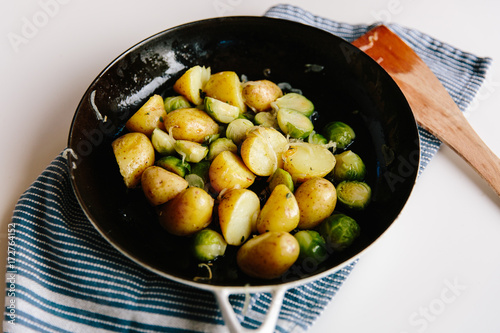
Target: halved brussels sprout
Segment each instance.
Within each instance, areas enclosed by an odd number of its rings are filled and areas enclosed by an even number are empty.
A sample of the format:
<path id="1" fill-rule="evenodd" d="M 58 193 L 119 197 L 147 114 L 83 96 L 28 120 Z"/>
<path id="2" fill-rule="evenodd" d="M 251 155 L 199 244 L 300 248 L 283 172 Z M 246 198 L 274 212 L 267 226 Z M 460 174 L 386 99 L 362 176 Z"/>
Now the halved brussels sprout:
<path id="1" fill-rule="evenodd" d="M 268 111 L 269 112 L 260 112 L 256 114 L 254 118 L 254 123 L 255 121 L 256 125 L 260 125 L 266 127 L 271 127 L 277 129 L 279 129 L 278 120 L 277 122 L 276 114 L 272 112 Z"/>
<path id="2" fill-rule="evenodd" d="M 307 138 L 314 129 L 313 123 L 308 117 L 301 113 L 291 109 L 281 108 L 278 110 L 277 117 L 278 125 L 283 132 L 293 138 Z"/>
<path id="3" fill-rule="evenodd" d="M 192 164 L 191 169 L 191 173 L 185 176 L 185 180 L 189 183 L 189 187 L 196 187 L 208 190 L 209 182 L 209 169 L 211 162 L 207 160 L 202 160 L 202 161 Z"/>
<path id="4" fill-rule="evenodd" d="M 328 144 L 328 140 L 322 135 L 313 131 L 308 137 L 307 141 L 308 143 L 317 144 L 321 144 L 325 145 Z"/>
<path id="5" fill-rule="evenodd" d="M 158 153 L 164 155 L 168 155 L 174 153 L 175 151 L 174 145 L 176 140 L 170 135 L 164 131 L 159 128 L 155 128 L 152 133 L 151 137 L 151 141 L 153 146 Z"/>
<path id="6" fill-rule="evenodd" d="M 337 148 L 343 149 L 349 146 L 355 138 L 355 133 L 353 129 L 348 125 L 342 122 L 338 121 L 334 121 L 327 124 L 323 131 L 325 138 L 329 141 L 335 142 Z"/>
<path id="7" fill-rule="evenodd" d="M 338 201 L 345 207 L 355 210 L 362 210 L 366 208 L 370 201 L 371 197 L 371 188 L 367 183 L 359 181 L 344 181 L 339 183 L 336 188 Z"/>
<path id="8" fill-rule="evenodd" d="M 190 164 L 174 156 L 166 156 L 157 160 L 155 164 L 160 167 L 167 170 L 172 172 L 182 177 L 184 177 L 189 173 L 191 168 Z"/>
<path id="9" fill-rule="evenodd" d="M 239 118 L 234 120 L 229 123 L 226 129 L 226 137 L 232 140 L 236 144 L 238 145 L 242 143 L 246 137 L 247 131 L 255 125 L 249 120 L 243 118 Z"/>
<path id="10" fill-rule="evenodd" d="M 199 162 L 192 165 L 191 170 L 191 174 L 195 174 L 199 176 L 204 182 L 208 182 L 209 180 L 209 170 L 211 162 L 206 160 L 203 160 Z"/>
<path id="11" fill-rule="evenodd" d="M 354 180 L 361 181 L 365 178 L 366 172 L 366 168 L 364 163 L 360 156 L 350 150 L 348 150 L 339 154 L 335 155 L 336 160 L 336 164 L 333 171 L 333 178 L 336 183 L 347 180 L 351 181 Z"/>
<path id="12" fill-rule="evenodd" d="M 314 111 L 314 106 L 312 102 L 302 95 L 297 93 L 288 93 L 283 96 L 277 99 L 274 104 L 277 109 L 283 109 L 281 108 L 291 109 L 301 113 L 307 117 L 311 116 Z"/>
<path id="13" fill-rule="evenodd" d="M 210 229 L 203 229 L 198 232 L 193 236 L 192 243 L 192 252 L 196 259 L 200 261 L 207 262 L 213 260 L 218 257 L 224 255 L 227 247 L 227 244 L 225 240 L 222 235 L 215 231 Z"/>
<path id="14" fill-rule="evenodd" d="M 294 183 L 291 174 L 285 170 L 281 168 L 277 168 L 271 177 L 269 181 L 269 190 L 272 192 L 277 185 L 282 184 L 286 185 L 290 190 L 293 194 L 294 190 Z"/>
<path id="15" fill-rule="evenodd" d="M 221 123 L 227 124 L 239 117 L 240 111 L 238 107 L 224 102 L 211 97 L 206 96 L 204 101 L 205 111 L 213 118 L 217 121 Z"/>
<path id="16" fill-rule="evenodd" d="M 355 239 L 360 235 L 360 228 L 357 222 L 353 218 L 341 213 L 334 213 L 320 224 L 319 232 L 324 238 L 329 246 L 335 250 L 341 251 L 350 246 Z"/>
<path id="17" fill-rule="evenodd" d="M 185 140 L 176 140 L 174 147 L 177 153 L 182 156 L 185 161 L 189 162 L 198 163 L 207 156 L 208 152 L 208 148 L 196 142 Z"/>
<path id="18" fill-rule="evenodd" d="M 213 160 L 220 152 L 228 150 L 234 153 L 237 153 L 238 149 L 236 145 L 231 139 L 225 138 L 219 138 L 209 144 L 209 151 L 207 157 L 208 160 Z"/>
<path id="19" fill-rule="evenodd" d="M 192 106 L 191 105 L 185 96 L 171 96 L 170 97 L 166 97 L 164 100 L 164 106 L 167 113 L 173 111 L 177 109 L 185 108 L 189 108 Z"/>
<path id="20" fill-rule="evenodd" d="M 299 244 L 300 249 L 299 258 L 304 259 L 309 258 L 315 261 L 316 265 L 328 258 L 328 254 L 327 249 L 326 242 L 323 236 L 318 232 L 314 230 L 302 230 L 293 235 L 297 240 Z"/>

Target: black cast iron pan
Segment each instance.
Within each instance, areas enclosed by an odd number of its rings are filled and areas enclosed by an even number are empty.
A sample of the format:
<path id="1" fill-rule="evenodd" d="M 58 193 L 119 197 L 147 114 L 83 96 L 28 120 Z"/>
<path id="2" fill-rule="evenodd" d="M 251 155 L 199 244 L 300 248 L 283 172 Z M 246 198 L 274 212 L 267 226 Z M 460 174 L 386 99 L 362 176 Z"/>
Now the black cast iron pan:
<path id="1" fill-rule="evenodd" d="M 411 192 L 418 172 L 419 154 L 419 141 L 415 120 L 404 96 L 390 76 L 373 60 L 346 41 L 327 32 L 291 21 L 259 17 L 225 17 L 193 22 L 164 31 L 137 44 L 122 54 L 100 73 L 85 93 L 76 111 L 69 136 L 69 147 L 73 152 L 68 161 L 71 168 L 74 191 L 85 213 L 96 228 L 113 246 L 134 261 L 167 278 L 214 292 L 221 303 L 224 316 L 228 312 L 225 298 L 228 294 L 246 291 L 272 291 L 282 296 L 285 289 L 334 272 L 355 259 L 387 230 L 399 215 Z M 340 120 L 350 124 L 356 132 L 357 138 L 350 148 L 364 158 L 368 172 L 367 182 L 372 186 L 373 200 L 366 211 L 351 214 L 361 225 L 361 235 L 350 248 L 315 267 L 295 267 L 292 273 L 281 279 L 266 281 L 250 279 L 236 268 L 233 250 L 213 265 L 213 277 L 209 282 L 193 281 L 193 277 L 200 274 L 198 266 L 191 258 L 185 241 L 170 235 L 159 226 L 154 211 L 146 201 L 140 190 L 126 190 L 111 149 L 111 141 L 125 133 L 124 123 L 152 94 L 173 95 L 172 84 L 188 68 L 195 65 L 211 66 L 212 73 L 229 69 L 245 76 L 250 80 L 267 79 L 277 83 L 285 82 L 298 89 L 314 103 L 318 114 L 314 128 L 319 129 L 329 121 Z M 225 317 L 229 327 L 236 329 L 235 318 Z"/>

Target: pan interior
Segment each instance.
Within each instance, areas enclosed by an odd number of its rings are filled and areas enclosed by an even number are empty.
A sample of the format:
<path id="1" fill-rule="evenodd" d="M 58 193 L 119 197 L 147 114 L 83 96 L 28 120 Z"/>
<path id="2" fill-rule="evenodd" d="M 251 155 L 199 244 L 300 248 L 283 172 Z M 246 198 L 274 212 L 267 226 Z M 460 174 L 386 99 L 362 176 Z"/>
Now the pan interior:
<path id="1" fill-rule="evenodd" d="M 189 281 L 195 276 L 206 274 L 190 256 L 188 239 L 171 236 L 159 226 L 153 207 L 147 203 L 140 189 L 126 190 L 111 149 L 111 142 L 124 133 L 124 123 L 152 94 L 173 95 L 172 84 L 188 68 L 195 65 L 210 66 L 213 73 L 225 70 L 234 71 L 250 80 L 267 79 L 277 83 L 287 83 L 303 92 L 315 105 L 318 115 L 315 120 L 315 128 L 319 131 L 329 121 L 340 120 L 350 124 L 356 132 L 356 140 L 349 148 L 363 157 L 368 171 L 367 182 L 372 186 L 373 200 L 364 212 L 349 213 L 361 226 L 361 236 L 349 249 L 331 256 L 329 260 L 319 265 L 296 265 L 284 278 L 273 281 L 253 280 L 242 274 L 235 265 L 236 248 L 229 247 L 227 254 L 212 265 L 213 279 L 209 283 L 222 286 L 269 285 L 294 281 L 332 269 L 354 258 L 377 239 L 394 222 L 407 200 L 418 172 L 419 144 L 415 121 L 407 102 L 399 89 L 386 72 L 370 58 L 347 42 L 329 33 L 297 23 L 275 19 L 256 17 L 231 17 L 195 22 L 164 31 L 136 45 L 114 60 L 93 82 L 83 97 L 74 117 L 69 137 L 69 145 L 78 158 L 69 157 L 77 167 L 72 170 L 74 190 L 82 207 L 92 223 L 109 242 L 133 260 L 167 277 Z"/>

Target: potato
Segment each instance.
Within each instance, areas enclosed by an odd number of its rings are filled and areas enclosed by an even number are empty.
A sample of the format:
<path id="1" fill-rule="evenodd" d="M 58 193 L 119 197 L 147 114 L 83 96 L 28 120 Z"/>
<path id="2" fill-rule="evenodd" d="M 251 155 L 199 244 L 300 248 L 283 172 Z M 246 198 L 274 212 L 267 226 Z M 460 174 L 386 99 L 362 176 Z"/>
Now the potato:
<path id="1" fill-rule="evenodd" d="M 289 149 L 283 153 L 283 169 L 289 172 L 295 182 L 304 182 L 315 177 L 324 177 L 334 168 L 336 161 L 334 156 L 330 150 L 320 145 L 305 143 L 295 143 L 290 145 Z"/>
<path id="2" fill-rule="evenodd" d="M 146 197 L 152 205 L 156 206 L 164 203 L 172 199 L 188 187 L 188 183 L 185 179 L 174 173 L 166 170 L 158 166 L 150 166 L 142 173 L 141 184 L 142 189 Z"/>
<path id="3" fill-rule="evenodd" d="M 256 224 L 257 230 L 260 234 L 270 231 L 280 231 L 289 232 L 296 228 L 299 222 L 300 216 L 300 212 L 299 207 L 294 195 L 287 186 L 283 184 L 279 184 L 274 189 L 264 205 L 258 216 Z"/>
<path id="4" fill-rule="evenodd" d="M 337 195 L 335 187 L 331 182 L 324 178 L 315 177 L 301 184 L 297 189 L 294 194 L 299 206 L 300 214 L 300 220 L 298 226 L 301 229 L 313 229 L 334 212 L 337 200 Z"/>
<path id="5" fill-rule="evenodd" d="M 222 191 L 224 189 L 243 188 L 247 188 L 253 184 L 255 180 L 255 176 L 247 167 L 238 155 L 229 151 L 224 151 L 215 157 L 210 166 L 209 171 L 209 177 L 212 188 L 218 192 Z"/>
<path id="6" fill-rule="evenodd" d="M 166 130 L 177 140 L 186 140 L 200 143 L 206 140 L 207 137 L 219 133 L 219 125 L 204 111 L 194 108 L 184 108 L 182 109 L 178 109 L 171 112 L 166 115 L 164 123 Z"/>
<path id="7" fill-rule="evenodd" d="M 284 232 L 271 231 L 257 236 L 249 240 L 241 246 L 237 253 L 237 265 L 244 273 L 252 277 L 264 279 L 274 279 L 279 277 L 285 273 L 296 261 L 299 255 L 300 250 L 298 242 L 290 233 Z"/>
<path id="8" fill-rule="evenodd" d="M 127 188 L 135 188 L 140 182 L 142 174 L 146 169 L 154 164 L 155 152 L 152 143 L 146 135 L 138 132 L 128 133 L 116 139 L 112 143 L 112 148 L 122 176 L 125 184 Z"/>
<path id="9" fill-rule="evenodd" d="M 233 71 L 223 71 L 211 75 L 203 90 L 207 97 L 208 96 L 238 107 L 240 110 L 240 115 L 246 111 L 246 105 L 243 99 L 242 92 L 242 84 L 237 74 Z"/>
<path id="10" fill-rule="evenodd" d="M 175 82 L 173 87 L 176 92 L 182 95 L 188 99 L 192 103 L 196 105 L 202 104 L 203 100 L 200 95 L 200 93 L 204 87 L 206 83 L 210 77 L 211 73 L 210 67 L 206 68 L 198 65 L 188 69 L 179 79 Z"/>
<path id="11" fill-rule="evenodd" d="M 245 242 L 256 228 L 255 225 L 260 209 L 260 201 L 258 197 L 253 191 L 246 189 L 234 189 L 224 193 L 218 205 L 218 213 L 219 221 L 222 233 L 225 239 L 228 244 L 238 246 Z"/>
<path id="12" fill-rule="evenodd" d="M 214 200 L 207 192 L 200 188 L 196 187 L 189 187 L 174 198 L 159 207 L 159 223 L 170 233 L 179 236 L 187 236 L 192 235 L 198 231 L 205 228 L 211 223 L 213 214 Z"/>
<path id="13" fill-rule="evenodd" d="M 282 91 L 278 85 L 268 80 L 260 80 L 256 81 L 249 81 L 243 84 L 243 88 L 242 92 L 243 98 L 245 102 L 250 108 L 256 112 L 268 111 L 272 108 L 271 103 L 283 95 Z"/>
<path id="14" fill-rule="evenodd" d="M 250 170 L 257 175 L 262 176 L 271 176 L 275 170 L 283 166 L 282 154 L 286 149 L 288 145 L 288 140 L 280 132 L 273 128 L 260 126 L 258 126 L 250 130 L 242 144 L 241 149 L 241 157 Z"/>
<path id="15" fill-rule="evenodd" d="M 125 125 L 127 129 L 131 132 L 140 132 L 146 134 L 149 138 L 155 128 L 165 129 L 163 122 L 167 114 L 165 110 L 164 105 L 163 98 L 158 95 L 154 95 L 130 118 L 128 120 Z"/>

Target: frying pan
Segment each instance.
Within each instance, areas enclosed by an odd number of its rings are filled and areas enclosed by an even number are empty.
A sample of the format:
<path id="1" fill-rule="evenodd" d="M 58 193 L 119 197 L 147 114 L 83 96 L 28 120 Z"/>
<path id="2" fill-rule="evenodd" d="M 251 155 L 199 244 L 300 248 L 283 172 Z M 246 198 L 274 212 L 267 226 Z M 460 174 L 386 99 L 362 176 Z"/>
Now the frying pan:
<path id="1" fill-rule="evenodd" d="M 420 152 L 416 123 L 406 99 L 394 81 L 375 61 L 346 41 L 327 32 L 295 22 L 272 18 L 240 16 L 210 19 L 189 23 L 166 30 L 150 37 L 127 50 L 108 65 L 89 86 L 76 110 L 71 127 L 68 144 L 71 151 L 68 162 L 71 169 L 73 189 L 83 210 L 91 222 L 107 241 L 132 260 L 166 278 L 213 292 L 218 300 L 226 323 L 232 332 L 242 329 L 229 303 L 229 294 L 268 292 L 273 293 L 273 301 L 260 330 L 272 330 L 275 325 L 285 290 L 333 273 L 354 260 L 380 237 L 393 223 L 405 205 L 417 177 Z M 249 80 L 266 79 L 298 89 L 314 103 L 317 111 L 314 120 L 316 131 L 332 120 L 340 120 L 352 125 L 357 136 L 350 148 L 364 158 L 368 173 L 367 182 L 372 186 L 372 202 L 365 211 L 348 213 L 360 223 L 361 234 L 351 247 L 332 256 L 313 270 L 298 266 L 281 278 L 269 281 L 249 278 L 239 271 L 235 263 L 236 248 L 229 248 L 226 255 L 213 264 L 213 279 L 194 281 L 194 277 L 201 274 L 197 263 L 190 256 L 185 239 L 172 236 L 160 227 L 154 211 L 145 199 L 140 189 L 126 190 L 111 148 L 111 142 L 126 131 L 123 124 L 152 94 L 173 95 L 172 85 L 185 70 L 194 65 L 210 66 L 213 73 L 228 69 L 244 76 Z"/>

